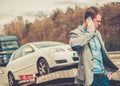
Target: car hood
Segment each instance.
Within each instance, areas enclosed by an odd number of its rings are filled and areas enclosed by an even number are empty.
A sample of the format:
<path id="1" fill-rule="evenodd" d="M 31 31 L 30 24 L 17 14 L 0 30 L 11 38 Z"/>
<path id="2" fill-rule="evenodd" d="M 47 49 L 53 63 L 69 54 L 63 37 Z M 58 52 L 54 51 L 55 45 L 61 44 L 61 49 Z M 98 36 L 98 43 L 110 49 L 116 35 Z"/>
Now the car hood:
<path id="1" fill-rule="evenodd" d="M 62 45 L 58 46 L 47 47 L 43 48 L 37 50 L 40 52 L 44 52 L 49 54 L 53 53 L 52 54 L 60 52 L 64 53 L 65 52 L 75 52 L 71 49 L 70 45 Z"/>

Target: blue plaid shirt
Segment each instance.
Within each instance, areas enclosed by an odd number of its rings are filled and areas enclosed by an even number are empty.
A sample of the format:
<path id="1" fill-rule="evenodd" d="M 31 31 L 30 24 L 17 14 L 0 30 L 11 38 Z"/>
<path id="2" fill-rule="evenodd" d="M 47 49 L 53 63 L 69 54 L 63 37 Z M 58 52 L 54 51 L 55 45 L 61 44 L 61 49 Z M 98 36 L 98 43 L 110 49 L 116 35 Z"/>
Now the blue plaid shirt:
<path id="1" fill-rule="evenodd" d="M 101 45 L 99 40 L 97 36 L 96 36 L 92 38 L 89 43 L 90 43 L 91 48 L 93 56 L 94 62 L 94 72 L 95 74 L 99 74 L 104 73 L 104 69 L 103 62 L 102 57 L 103 59 L 101 51 Z M 87 28 L 83 28 L 85 32 L 87 32 Z"/>

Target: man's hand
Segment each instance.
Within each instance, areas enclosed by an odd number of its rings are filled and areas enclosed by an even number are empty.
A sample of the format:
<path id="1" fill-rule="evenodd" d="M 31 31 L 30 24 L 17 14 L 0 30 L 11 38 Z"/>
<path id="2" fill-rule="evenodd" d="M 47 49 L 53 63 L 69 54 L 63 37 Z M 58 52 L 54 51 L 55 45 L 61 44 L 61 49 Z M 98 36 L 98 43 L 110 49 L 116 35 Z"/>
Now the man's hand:
<path id="1" fill-rule="evenodd" d="M 112 78 L 112 74 L 110 73 L 108 73 L 107 76 L 110 81 Z"/>
<path id="2" fill-rule="evenodd" d="M 95 29 L 95 27 L 94 22 L 93 22 L 91 17 L 89 17 L 86 19 L 87 27 L 89 30 L 90 31 L 94 31 Z"/>

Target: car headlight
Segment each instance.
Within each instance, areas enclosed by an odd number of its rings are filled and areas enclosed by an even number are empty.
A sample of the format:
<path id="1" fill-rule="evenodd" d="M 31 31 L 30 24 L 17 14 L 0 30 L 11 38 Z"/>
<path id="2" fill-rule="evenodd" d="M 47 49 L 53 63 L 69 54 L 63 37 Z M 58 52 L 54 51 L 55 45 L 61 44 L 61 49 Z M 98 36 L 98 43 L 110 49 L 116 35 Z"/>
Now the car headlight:
<path id="1" fill-rule="evenodd" d="M 69 51 L 73 51 L 72 48 L 68 48 Z"/>
<path id="2" fill-rule="evenodd" d="M 65 52 L 65 50 L 61 48 L 55 48 L 49 51 L 52 51 L 54 53 L 61 52 Z"/>
<path id="3" fill-rule="evenodd" d="M 65 52 L 65 50 L 61 48 L 56 48 L 56 52 Z"/>
<path id="4" fill-rule="evenodd" d="M 7 58 L 8 60 L 7 55 L 3 55 L 3 60 L 7 60 Z"/>

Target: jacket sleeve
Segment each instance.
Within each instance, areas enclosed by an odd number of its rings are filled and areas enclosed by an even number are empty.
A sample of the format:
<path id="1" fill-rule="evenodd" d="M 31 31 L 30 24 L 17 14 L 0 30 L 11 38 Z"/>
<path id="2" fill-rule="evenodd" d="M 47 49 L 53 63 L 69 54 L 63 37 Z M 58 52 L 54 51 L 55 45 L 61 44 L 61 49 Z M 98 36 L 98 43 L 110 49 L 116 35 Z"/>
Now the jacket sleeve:
<path id="1" fill-rule="evenodd" d="M 81 30 L 79 29 L 81 28 L 76 28 L 78 29 L 73 30 L 69 33 L 69 37 L 70 39 L 69 43 L 72 49 L 76 51 L 83 47 L 83 46 L 89 42 L 91 38 L 95 36 L 95 32 L 93 31 L 89 31 L 85 32 Z"/>

